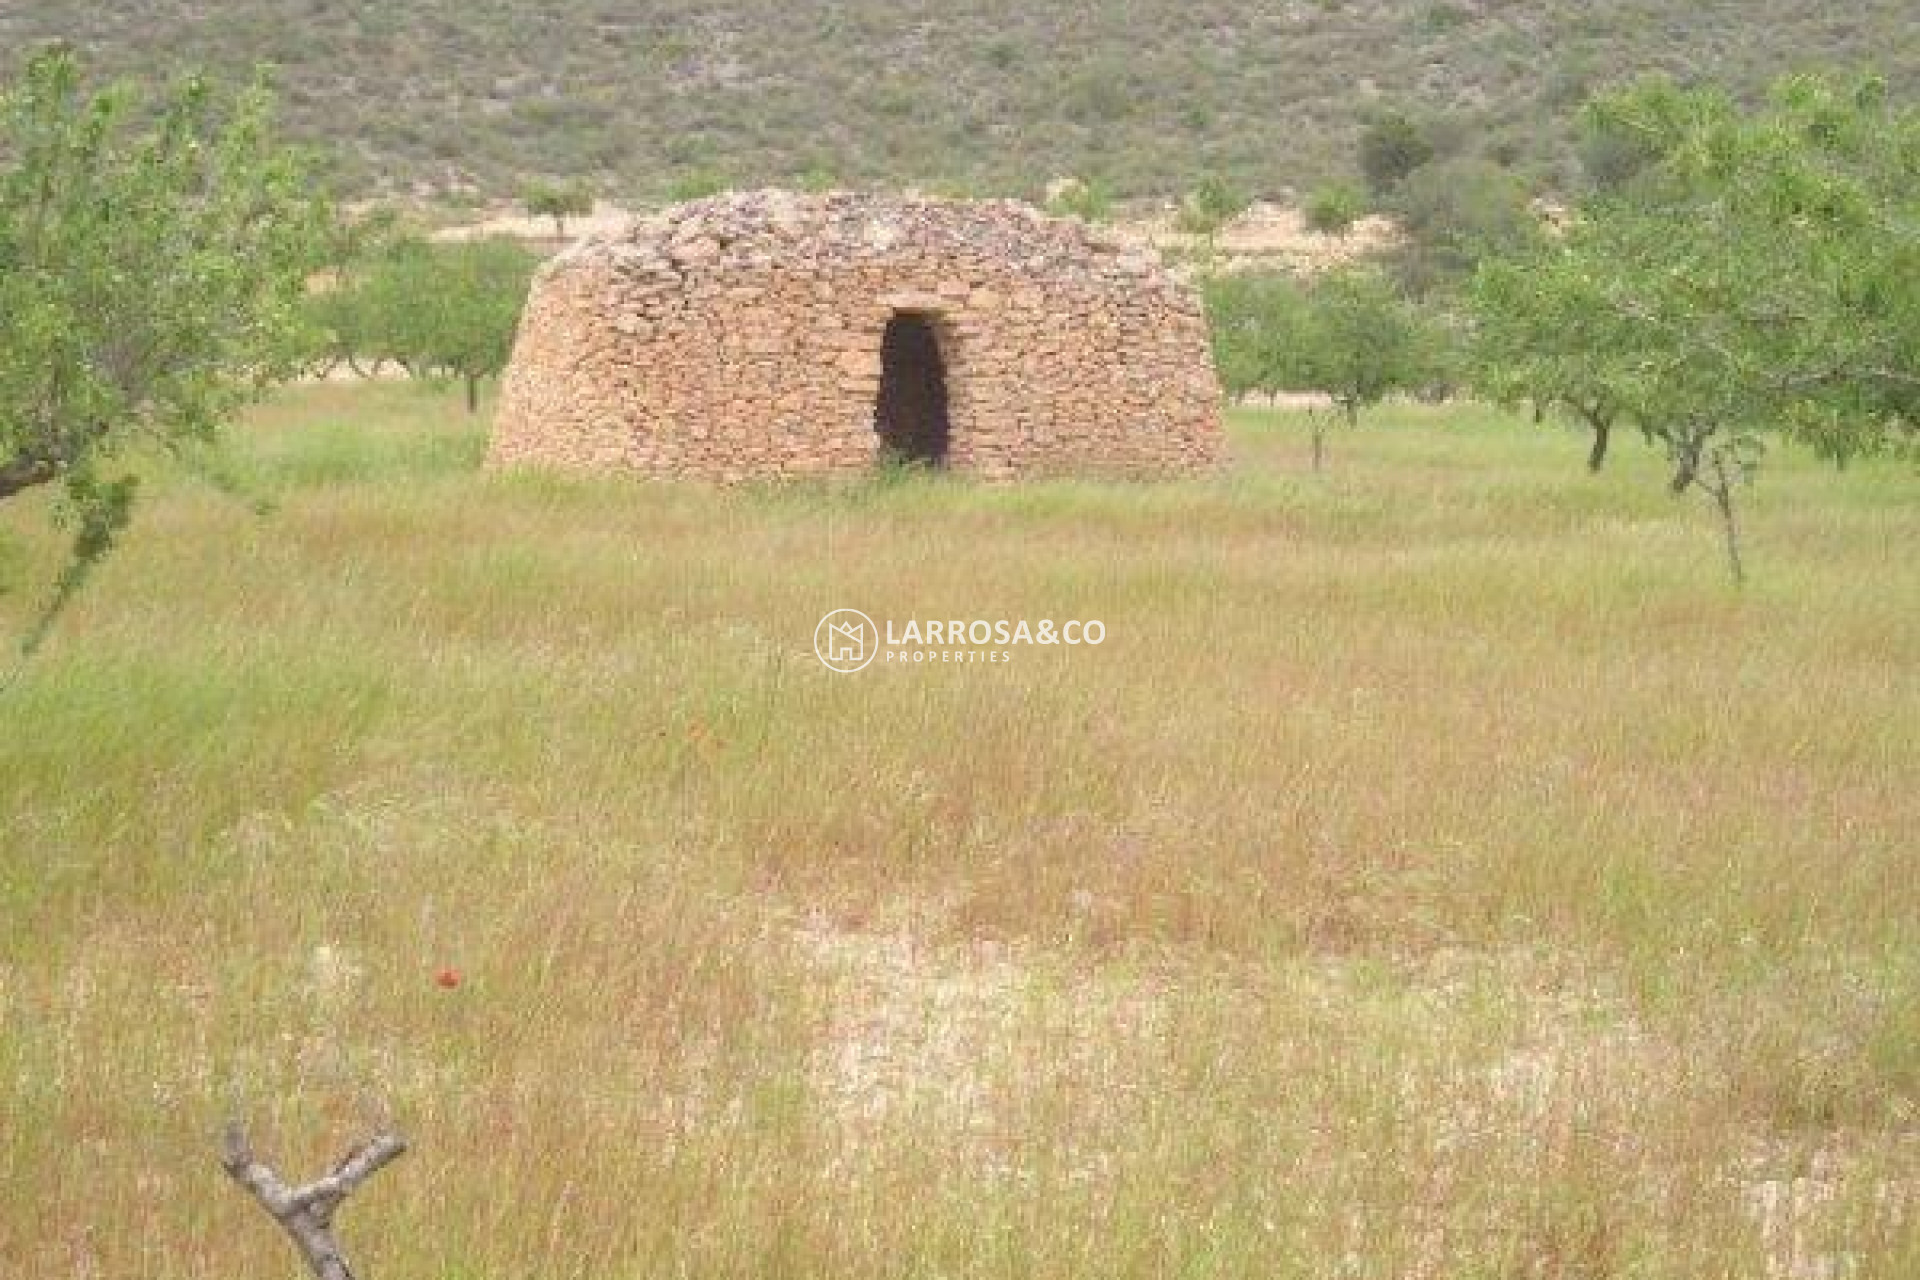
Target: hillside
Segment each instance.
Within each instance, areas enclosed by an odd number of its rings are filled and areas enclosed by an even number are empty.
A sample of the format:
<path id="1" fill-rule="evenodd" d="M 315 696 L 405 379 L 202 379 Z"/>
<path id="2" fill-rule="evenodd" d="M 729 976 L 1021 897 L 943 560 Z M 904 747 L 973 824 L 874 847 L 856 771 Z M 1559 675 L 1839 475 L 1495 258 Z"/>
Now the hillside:
<path id="1" fill-rule="evenodd" d="M 1796 66 L 1874 61 L 1902 87 L 1920 82 L 1920 52 L 1910 0 L 1861 0 L 1839 7 L 1784 0 L 1618 0 L 1597 11 L 1577 0 L 1135 0 L 1084 5 L 1000 0 L 854 0 L 850 3 L 554 0 L 536 7 L 509 0 L 218 0 L 39 0 L 0 8 L 0 50 L 55 37 L 81 42 L 114 74 L 152 76 L 195 65 L 238 76 L 259 61 L 278 67 L 291 127 L 304 138 L 333 140 L 342 181 L 356 189 L 510 192 L 526 174 L 593 175 L 615 195 L 653 195 L 715 182 L 757 182 L 809 175 L 843 181 L 911 181 L 981 191 L 1032 191 L 1051 174 L 1102 174 L 1125 193 L 1177 191 L 1211 171 L 1273 195 L 1345 167 L 1356 117 L 1376 103 L 1447 115 L 1477 144 L 1545 176 L 1570 169 L 1564 133 L 1571 110 L 1591 87 L 1652 67 L 1752 88 Z"/>

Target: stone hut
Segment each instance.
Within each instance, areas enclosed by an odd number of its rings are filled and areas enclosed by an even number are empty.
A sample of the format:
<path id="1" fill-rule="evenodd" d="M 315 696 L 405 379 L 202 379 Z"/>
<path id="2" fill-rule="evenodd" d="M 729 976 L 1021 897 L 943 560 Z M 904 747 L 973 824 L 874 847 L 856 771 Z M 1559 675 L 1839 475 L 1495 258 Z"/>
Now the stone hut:
<path id="1" fill-rule="evenodd" d="M 862 469 L 890 455 L 999 479 L 1023 473 L 1168 474 L 1205 467 L 1220 455 L 1219 395 L 1202 311 L 1192 291 L 1164 271 L 1155 255 L 1021 204 L 759 191 L 695 201 L 581 242 L 548 264 L 537 277 L 505 379 L 488 460 L 621 468 L 715 479 Z"/>

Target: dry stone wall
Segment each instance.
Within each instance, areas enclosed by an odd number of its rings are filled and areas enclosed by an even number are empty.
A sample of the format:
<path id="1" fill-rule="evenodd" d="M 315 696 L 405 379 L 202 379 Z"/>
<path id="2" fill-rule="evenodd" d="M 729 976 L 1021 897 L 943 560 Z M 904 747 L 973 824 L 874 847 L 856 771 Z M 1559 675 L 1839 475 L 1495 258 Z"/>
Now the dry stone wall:
<path id="1" fill-rule="evenodd" d="M 1164 270 L 1155 255 L 1015 202 L 967 202 L 762 191 L 699 200 L 580 243 L 548 264 L 536 280 L 504 384 L 489 461 L 611 467 L 721 479 L 870 468 L 881 450 L 874 414 L 883 374 L 882 335 L 896 314 L 923 316 L 936 335 L 946 386 L 949 466 L 996 479 L 1023 473 L 1170 473 L 1206 467 L 1220 455 L 1219 395 L 1203 315 L 1194 294 Z"/>

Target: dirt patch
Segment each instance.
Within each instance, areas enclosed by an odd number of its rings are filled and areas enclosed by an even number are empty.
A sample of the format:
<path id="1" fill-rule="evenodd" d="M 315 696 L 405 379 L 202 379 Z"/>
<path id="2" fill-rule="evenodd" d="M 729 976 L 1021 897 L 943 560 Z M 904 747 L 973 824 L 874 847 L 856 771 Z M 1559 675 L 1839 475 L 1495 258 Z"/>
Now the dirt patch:
<path id="1" fill-rule="evenodd" d="M 796 933 L 799 951 L 812 960 L 828 990 L 828 1022 L 811 1064 L 811 1087 L 842 1143 L 855 1148 L 884 1141 L 888 1132 L 935 1133 L 966 1146 L 990 1168 L 1001 1162 L 997 1152 L 1022 1124 L 1022 1113 L 1039 1099 L 1067 1094 L 1086 1105 L 1075 1141 L 1099 1139 L 1102 1116 L 1124 1106 L 1143 1083 L 1127 1063 L 1166 1028 L 1164 995 L 1151 981 L 1065 972 L 1005 944 L 985 942 L 937 948 L 904 933 L 844 932 L 813 922 Z"/>
<path id="2" fill-rule="evenodd" d="M 1206 239 L 1177 230 L 1175 210 L 1167 208 L 1146 216 L 1117 220 L 1113 228 L 1120 236 L 1178 256 L 1210 252 L 1214 269 L 1230 271 L 1280 270 L 1313 275 L 1392 248 L 1399 242 L 1399 230 L 1390 219 L 1375 215 L 1358 220 L 1344 234 L 1319 233 L 1308 226 L 1301 209 L 1267 202 L 1257 202 L 1222 228 L 1209 245 Z"/>

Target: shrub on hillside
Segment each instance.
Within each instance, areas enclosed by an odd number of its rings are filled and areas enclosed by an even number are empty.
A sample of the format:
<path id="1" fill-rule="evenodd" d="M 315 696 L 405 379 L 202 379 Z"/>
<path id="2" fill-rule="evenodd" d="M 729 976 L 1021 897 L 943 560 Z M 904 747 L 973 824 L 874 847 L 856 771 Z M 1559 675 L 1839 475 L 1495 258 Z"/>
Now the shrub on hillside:
<path id="1" fill-rule="evenodd" d="M 1358 165 L 1370 188 L 1377 194 L 1390 193 L 1399 183 L 1435 157 L 1436 145 L 1428 128 L 1400 110 L 1387 110 L 1368 121 L 1363 128 L 1358 143 Z"/>
<path id="2" fill-rule="evenodd" d="M 1247 209 L 1251 203 L 1251 196 L 1230 181 L 1218 175 L 1208 175 L 1182 199 L 1176 218 L 1176 228 L 1186 233 L 1211 239 L 1229 222 Z"/>
<path id="3" fill-rule="evenodd" d="M 1406 236 L 1393 259 L 1394 270 L 1409 295 L 1420 296 L 1453 290 L 1471 275 L 1477 263 L 1486 255 L 1518 252 L 1541 235 L 1540 221 L 1529 206 L 1529 192 L 1513 174 L 1487 161 L 1456 156 L 1421 167 L 1399 186 L 1389 203 Z"/>
<path id="4" fill-rule="evenodd" d="M 1305 221 L 1310 228 L 1324 234 L 1343 235 L 1368 211 L 1365 193 L 1355 184 L 1342 180 L 1321 184 L 1309 194 L 1304 207 Z"/>

